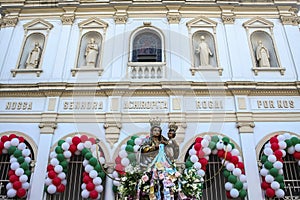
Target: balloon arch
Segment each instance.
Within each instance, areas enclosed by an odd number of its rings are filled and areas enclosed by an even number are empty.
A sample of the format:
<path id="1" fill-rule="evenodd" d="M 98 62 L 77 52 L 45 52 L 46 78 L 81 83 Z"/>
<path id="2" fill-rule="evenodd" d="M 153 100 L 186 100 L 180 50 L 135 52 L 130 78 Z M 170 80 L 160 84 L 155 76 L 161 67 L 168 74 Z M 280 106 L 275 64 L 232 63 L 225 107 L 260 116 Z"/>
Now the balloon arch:
<path id="1" fill-rule="evenodd" d="M 81 186 L 82 190 L 81 194 L 82 198 L 98 199 L 103 191 L 103 185 L 105 177 L 105 173 L 102 167 L 105 163 L 105 159 L 102 150 L 100 153 L 97 145 L 95 137 L 89 137 L 86 135 L 78 135 L 73 137 L 67 137 L 64 141 L 63 139 L 59 140 L 56 146 L 54 146 L 54 150 L 50 153 L 50 162 L 47 168 L 47 174 L 45 182 L 46 189 L 47 193 L 52 194 L 64 192 L 67 184 L 66 178 L 68 170 L 68 165 L 72 156 L 77 155 L 82 155 L 84 158 L 83 163 L 84 169 L 82 182 L 83 182 Z"/>
<path id="2" fill-rule="evenodd" d="M 269 198 L 277 197 L 280 198 L 284 198 L 285 194 L 284 189 L 285 188 L 284 183 L 283 171 L 284 157 L 288 154 L 292 155 L 298 162 L 298 166 L 300 166 L 300 140 L 299 136 L 294 135 L 294 136 L 289 133 L 285 133 L 281 134 L 275 135 L 270 138 L 264 146 L 263 149 L 262 155 L 260 159 L 262 166 L 260 173 L 262 181 L 261 184 L 261 188 L 265 191 L 265 195 Z"/>

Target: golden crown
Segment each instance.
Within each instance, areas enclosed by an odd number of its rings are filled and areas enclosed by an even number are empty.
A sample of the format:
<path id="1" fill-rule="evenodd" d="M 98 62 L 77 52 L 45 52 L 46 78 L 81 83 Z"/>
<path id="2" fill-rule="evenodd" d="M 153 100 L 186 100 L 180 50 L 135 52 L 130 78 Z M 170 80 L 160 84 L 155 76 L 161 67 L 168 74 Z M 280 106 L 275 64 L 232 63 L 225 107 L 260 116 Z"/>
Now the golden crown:
<path id="1" fill-rule="evenodd" d="M 154 118 L 149 120 L 151 127 L 158 126 L 159 127 L 161 122 L 161 118 L 160 120 L 158 117 Z"/>
<path id="2" fill-rule="evenodd" d="M 174 130 L 176 132 L 178 128 L 178 127 L 175 122 L 171 122 L 170 124 L 169 122 L 169 128 L 170 130 Z"/>

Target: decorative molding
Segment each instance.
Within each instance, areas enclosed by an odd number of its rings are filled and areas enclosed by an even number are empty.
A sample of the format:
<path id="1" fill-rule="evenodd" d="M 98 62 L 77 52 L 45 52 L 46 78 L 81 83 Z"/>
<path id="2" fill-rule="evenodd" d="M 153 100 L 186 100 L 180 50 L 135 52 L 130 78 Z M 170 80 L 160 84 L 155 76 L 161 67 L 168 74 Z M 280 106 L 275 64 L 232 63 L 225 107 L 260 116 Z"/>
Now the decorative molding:
<path id="1" fill-rule="evenodd" d="M 286 70 L 285 68 L 279 67 L 269 67 L 271 68 L 267 67 L 253 67 L 252 70 L 257 77 L 259 71 L 260 72 L 270 72 L 279 71 L 282 76 L 283 76 Z"/>
<path id="2" fill-rule="evenodd" d="M 221 17 L 224 24 L 233 24 L 235 22 L 236 16 L 232 14 L 233 15 L 222 14 Z"/>
<path id="3" fill-rule="evenodd" d="M 222 77 L 223 68 L 217 67 L 201 67 L 201 66 L 197 68 L 191 67 L 190 70 L 192 74 L 192 76 L 194 76 L 196 72 L 207 71 L 217 71 L 220 77 L 221 75 Z"/>
<path id="4" fill-rule="evenodd" d="M 23 25 L 24 30 L 27 32 L 29 30 L 48 30 L 48 31 L 52 29 L 53 27 L 53 25 L 45 20 L 40 18 L 36 18 L 38 19 L 35 19 Z"/>
<path id="5" fill-rule="evenodd" d="M 247 21 L 243 23 L 243 26 L 246 28 L 270 28 L 270 29 L 274 27 L 274 23 L 272 23 L 272 22 L 265 19 L 261 17 L 254 17 L 254 18 Z"/>
<path id="6" fill-rule="evenodd" d="M 39 69 L 15 69 L 11 70 L 11 72 L 14 78 L 15 76 L 16 78 L 16 74 L 19 73 L 36 73 L 36 76 L 39 77 L 40 77 L 40 75 L 43 71 L 44 70 L 37 68 Z"/>
<path id="7" fill-rule="evenodd" d="M 281 15 L 280 18 L 283 25 L 290 25 L 297 26 L 299 23 L 299 17 L 297 16 L 285 16 Z"/>
<path id="8" fill-rule="evenodd" d="M 79 72 L 98 72 L 98 76 L 101 76 L 103 71 L 103 69 L 98 67 L 99 68 L 75 68 L 71 69 L 72 77 L 75 77 L 76 73 Z"/>
<path id="9" fill-rule="evenodd" d="M 54 134 L 54 131 L 57 127 L 57 123 L 55 122 L 41 122 L 39 125 L 40 130 L 41 134 Z"/>
<path id="10" fill-rule="evenodd" d="M 214 32 L 216 31 L 217 22 L 214 21 L 206 17 L 203 16 L 199 16 L 201 17 L 198 17 L 194 19 L 187 22 L 186 25 L 190 31 L 193 28 L 204 28 L 206 27 L 213 28 Z"/>
<path id="11" fill-rule="evenodd" d="M 3 18 L 2 27 L 15 27 L 18 22 L 19 18 L 18 20 L 18 17 L 5 17 Z"/>
<path id="12" fill-rule="evenodd" d="M 240 133 L 253 133 L 253 129 L 255 126 L 254 122 L 237 122 L 236 126 L 239 130 Z"/>
<path id="13" fill-rule="evenodd" d="M 121 123 L 111 122 L 106 122 L 103 126 L 105 129 L 105 133 L 107 142 L 111 145 L 111 147 L 119 140 L 120 130 L 122 128 L 122 124 Z"/>
<path id="14" fill-rule="evenodd" d="M 115 6 L 114 9 L 115 7 L 116 11 L 113 17 L 116 24 L 124 24 L 126 23 L 128 18 L 128 14 L 127 12 L 128 6 Z"/>
<path id="15" fill-rule="evenodd" d="M 92 28 L 90 29 L 101 28 L 99 29 L 103 28 L 105 31 L 108 26 L 109 25 L 105 22 L 101 20 L 96 17 L 91 17 L 93 18 L 90 18 L 79 23 L 78 22 L 78 27 L 81 29 L 87 29 Z"/>
<path id="16" fill-rule="evenodd" d="M 168 12 L 166 15 L 167 19 L 170 25 L 171 24 L 179 24 L 180 20 L 181 20 L 181 16 L 180 12 Z"/>
<path id="17" fill-rule="evenodd" d="M 73 15 L 67 14 L 65 14 L 61 16 L 61 20 L 63 25 L 72 25 L 75 18 L 75 17 L 74 13 Z"/>

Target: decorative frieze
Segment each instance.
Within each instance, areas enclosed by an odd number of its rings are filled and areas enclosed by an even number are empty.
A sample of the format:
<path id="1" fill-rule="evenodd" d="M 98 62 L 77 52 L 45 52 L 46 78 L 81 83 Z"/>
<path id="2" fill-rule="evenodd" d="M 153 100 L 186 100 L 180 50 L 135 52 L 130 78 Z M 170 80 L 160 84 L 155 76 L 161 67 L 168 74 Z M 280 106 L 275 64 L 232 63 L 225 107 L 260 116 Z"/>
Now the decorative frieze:
<path id="1" fill-rule="evenodd" d="M 18 22 L 18 17 L 4 17 L 3 20 L 2 27 L 15 27 Z"/>
<path id="2" fill-rule="evenodd" d="M 181 19 L 181 14 L 178 12 L 168 12 L 167 15 L 166 14 L 169 24 L 179 24 L 179 23 Z"/>
<path id="3" fill-rule="evenodd" d="M 114 9 L 115 7 L 116 11 L 114 15 L 114 20 L 116 24 L 125 24 L 127 22 L 128 16 L 127 10 L 128 6 L 115 6 Z"/>
<path id="4" fill-rule="evenodd" d="M 235 22 L 236 16 L 232 14 L 233 15 L 228 15 L 222 14 L 221 17 L 224 24 L 233 24 Z"/>
<path id="5" fill-rule="evenodd" d="M 61 18 L 62 24 L 65 25 L 72 25 L 75 18 L 75 15 L 62 15 Z"/>

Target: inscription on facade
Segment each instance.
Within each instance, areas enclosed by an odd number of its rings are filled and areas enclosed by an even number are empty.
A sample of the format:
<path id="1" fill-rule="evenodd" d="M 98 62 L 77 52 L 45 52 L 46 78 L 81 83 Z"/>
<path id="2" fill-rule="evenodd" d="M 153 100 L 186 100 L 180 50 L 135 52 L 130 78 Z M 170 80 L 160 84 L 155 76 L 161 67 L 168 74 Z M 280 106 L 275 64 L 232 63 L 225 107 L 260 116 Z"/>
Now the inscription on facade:
<path id="1" fill-rule="evenodd" d="M 63 104 L 63 110 L 78 110 L 76 111 L 83 110 L 102 110 L 103 108 L 103 102 L 101 101 L 64 101 Z"/>
<path id="2" fill-rule="evenodd" d="M 221 100 L 197 100 L 196 103 L 196 109 L 209 109 L 207 110 L 214 109 L 223 109 L 223 101 Z"/>
<path id="3" fill-rule="evenodd" d="M 21 111 L 32 110 L 32 102 L 30 101 L 9 101 L 11 102 L 7 102 L 6 105 L 5 110 L 13 110 L 11 111 L 16 110 Z"/>
<path id="4" fill-rule="evenodd" d="M 168 109 L 168 101 L 158 101 L 154 100 L 152 101 L 124 101 L 124 109 L 156 109 Z"/>
<path id="5" fill-rule="evenodd" d="M 295 105 L 293 100 L 257 100 L 257 108 L 260 109 L 264 109 L 268 108 L 270 109 L 274 108 L 275 110 L 275 108 L 280 109 L 280 108 L 284 109 L 289 108 L 293 108 L 291 109 L 295 108 Z"/>

